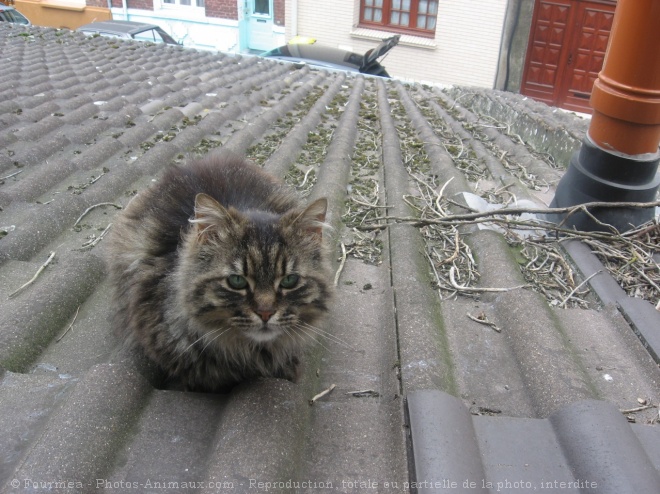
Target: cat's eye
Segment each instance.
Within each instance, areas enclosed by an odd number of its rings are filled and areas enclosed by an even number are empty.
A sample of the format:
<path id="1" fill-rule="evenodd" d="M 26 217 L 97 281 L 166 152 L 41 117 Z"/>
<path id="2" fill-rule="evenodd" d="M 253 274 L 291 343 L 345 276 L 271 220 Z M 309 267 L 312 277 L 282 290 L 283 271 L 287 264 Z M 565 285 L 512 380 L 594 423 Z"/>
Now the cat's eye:
<path id="1" fill-rule="evenodd" d="M 298 275 L 294 274 L 290 274 L 282 278 L 280 282 L 280 286 L 285 289 L 290 289 L 294 287 L 298 284 L 300 278 Z"/>
<path id="2" fill-rule="evenodd" d="M 240 275 L 231 275 L 227 277 L 227 282 L 230 287 L 234 289 L 239 290 L 245 289 L 248 285 L 248 282 L 246 278 Z"/>

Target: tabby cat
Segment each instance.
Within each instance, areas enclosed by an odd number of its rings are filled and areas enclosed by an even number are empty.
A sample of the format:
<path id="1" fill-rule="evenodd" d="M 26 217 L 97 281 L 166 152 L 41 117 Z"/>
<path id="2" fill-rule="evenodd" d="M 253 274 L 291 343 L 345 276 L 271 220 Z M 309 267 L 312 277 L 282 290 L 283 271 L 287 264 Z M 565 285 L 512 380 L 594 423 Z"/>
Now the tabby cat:
<path id="1" fill-rule="evenodd" d="M 327 207 L 327 199 L 319 199 L 305 207 L 295 193 L 256 166 L 233 154 L 209 157 L 169 169 L 160 180 L 132 200 L 114 224 L 108 243 L 108 263 L 110 279 L 115 291 L 115 327 L 129 340 L 135 343 L 167 373 L 176 386 L 191 390 L 222 391 L 243 380 L 260 376 L 280 377 L 294 381 L 298 378 L 300 358 L 305 347 L 323 332 L 316 325 L 327 312 L 331 291 L 330 277 L 322 244 L 322 229 Z"/>

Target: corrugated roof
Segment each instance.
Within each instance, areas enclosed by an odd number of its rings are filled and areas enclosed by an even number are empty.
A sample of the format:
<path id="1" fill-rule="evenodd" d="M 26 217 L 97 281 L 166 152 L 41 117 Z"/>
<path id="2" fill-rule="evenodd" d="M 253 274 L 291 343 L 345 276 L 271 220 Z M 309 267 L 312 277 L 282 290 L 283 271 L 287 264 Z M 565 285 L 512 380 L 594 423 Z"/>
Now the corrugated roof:
<path id="1" fill-rule="evenodd" d="M 638 283 L 611 276 L 645 257 L 639 248 L 657 245 L 657 227 L 625 240 L 630 249 L 622 264 L 609 269 L 612 259 L 591 253 L 602 245 L 614 250 L 614 240 L 588 237 L 559 242 L 548 236 L 529 241 L 510 223 L 504 233 L 463 218 L 465 201 L 545 207 L 572 151 L 578 147 L 587 125 L 578 118 L 512 94 L 473 88 L 438 88 L 295 67 L 254 57 L 230 56 L 2 23 L 0 91 L 0 312 L 0 492 L 82 492 L 139 490 L 143 492 L 420 492 L 442 488 L 470 492 L 529 492 L 532 488 L 578 492 L 656 492 L 660 481 L 658 407 L 660 396 L 658 292 L 651 263 Z M 307 355 L 300 384 L 270 378 L 242 384 L 229 393 L 214 395 L 163 389 L 159 372 L 115 337 L 108 322 L 113 309 L 103 261 L 104 236 L 118 211 L 172 163 L 226 149 L 246 155 L 311 198 L 328 196 L 336 257 L 338 292 L 326 329 L 332 334 Z M 310 406 L 309 399 L 334 384 L 337 388 Z"/>

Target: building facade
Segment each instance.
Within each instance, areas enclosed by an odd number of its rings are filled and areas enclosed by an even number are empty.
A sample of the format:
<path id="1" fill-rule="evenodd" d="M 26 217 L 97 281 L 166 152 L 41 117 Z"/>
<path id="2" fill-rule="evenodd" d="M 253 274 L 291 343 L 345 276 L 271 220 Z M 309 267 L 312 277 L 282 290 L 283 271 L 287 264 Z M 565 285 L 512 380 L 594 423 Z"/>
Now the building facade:
<path id="1" fill-rule="evenodd" d="M 16 0 L 17 8 L 31 19 L 34 24 L 73 29 L 92 21 L 109 19 L 138 21 L 156 24 L 166 30 L 172 37 L 185 46 L 227 52 L 260 52 L 284 44 L 284 0 Z"/>
<path id="2" fill-rule="evenodd" d="M 395 34 L 402 35 L 398 46 L 389 53 L 383 63 L 392 76 L 406 80 L 446 84 L 460 84 L 493 87 L 497 72 L 504 20 L 507 8 L 507 0 L 286 0 L 286 39 L 297 35 L 313 37 L 319 42 L 361 53 L 373 48 L 382 39 Z"/>

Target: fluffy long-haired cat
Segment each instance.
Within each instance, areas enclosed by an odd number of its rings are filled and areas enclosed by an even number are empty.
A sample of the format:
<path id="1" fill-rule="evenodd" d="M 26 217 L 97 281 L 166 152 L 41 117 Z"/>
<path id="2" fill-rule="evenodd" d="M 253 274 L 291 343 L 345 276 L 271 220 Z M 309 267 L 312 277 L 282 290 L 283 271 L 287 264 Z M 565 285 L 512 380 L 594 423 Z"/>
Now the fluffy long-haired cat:
<path id="1" fill-rule="evenodd" d="M 245 379 L 261 376 L 280 377 L 294 381 L 298 378 L 301 353 L 323 331 L 315 326 L 326 312 L 331 292 L 330 278 L 322 244 L 322 229 L 328 201 L 320 199 L 305 207 L 295 193 L 256 166 L 237 156 L 213 156 L 169 169 L 159 181 L 132 200 L 115 223 L 108 244 L 108 263 L 111 282 L 115 289 L 116 328 L 128 339 L 138 344 L 148 356 L 160 366 L 176 384 L 190 390 L 221 391 Z"/>

